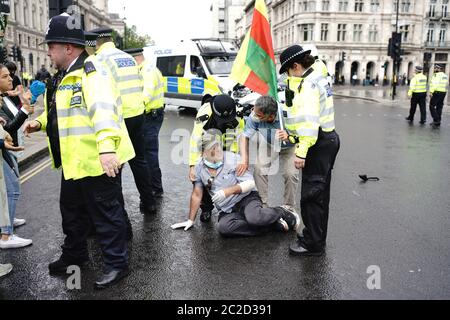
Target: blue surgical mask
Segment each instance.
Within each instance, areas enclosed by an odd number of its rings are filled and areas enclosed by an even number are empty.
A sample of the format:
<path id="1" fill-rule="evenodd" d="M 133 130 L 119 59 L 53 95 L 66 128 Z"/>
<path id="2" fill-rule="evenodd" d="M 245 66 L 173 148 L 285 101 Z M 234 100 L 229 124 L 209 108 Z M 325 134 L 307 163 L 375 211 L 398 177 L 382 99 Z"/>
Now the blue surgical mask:
<path id="1" fill-rule="evenodd" d="M 216 170 L 220 169 L 223 165 L 223 164 L 222 160 L 221 162 L 214 163 L 207 161 L 209 160 L 203 159 L 204 163 L 208 168 Z"/>

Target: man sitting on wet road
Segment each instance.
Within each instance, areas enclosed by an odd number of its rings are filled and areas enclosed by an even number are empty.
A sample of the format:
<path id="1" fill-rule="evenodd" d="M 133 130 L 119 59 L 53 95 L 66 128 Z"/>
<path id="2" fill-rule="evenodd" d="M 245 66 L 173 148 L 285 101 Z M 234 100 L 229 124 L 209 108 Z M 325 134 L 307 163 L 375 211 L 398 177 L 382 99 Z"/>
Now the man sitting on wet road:
<path id="1" fill-rule="evenodd" d="M 236 173 L 236 168 L 240 162 L 240 156 L 234 153 L 223 151 L 221 133 L 211 130 L 204 134 L 202 142 L 203 157 L 195 167 L 196 179 L 191 197 L 189 220 L 178 224 L 172 225 L 172 229 L 184 228 L 185 231 L 189 230 L 194 224 L 200 206 L 204 191 L 210 194 L 215 205 L 219 212 L 218 232 L 224 237 L 242 236 L 257 236 L 272 230 L 285 232 L 298 230 L 300 222 L 299 215 L 287 207 L 264 208 L 260 197 L 255 187 L 255 180 L 249 171 L 238 177 Z"/>

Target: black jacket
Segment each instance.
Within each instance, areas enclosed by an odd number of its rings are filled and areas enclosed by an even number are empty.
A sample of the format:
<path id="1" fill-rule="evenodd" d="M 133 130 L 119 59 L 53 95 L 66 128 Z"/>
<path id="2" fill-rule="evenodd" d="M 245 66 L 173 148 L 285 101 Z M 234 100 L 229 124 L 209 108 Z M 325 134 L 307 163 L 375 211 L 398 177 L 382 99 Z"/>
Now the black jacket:
<path id="1" fill-rule="evenodd" d="M 11 111 L 10 111 L 5 102 L 4 100 L 0 108 L 0 117 L 4 118 L 7 122 L 4 126 L 5 131 L 7 131 L 11 136 L 13 138 L 14 146 L 18 146 L 18 131 L 28 118 L 28 115 L 26 114 L 21 110 L 20 109 L 15 117 Z"/>

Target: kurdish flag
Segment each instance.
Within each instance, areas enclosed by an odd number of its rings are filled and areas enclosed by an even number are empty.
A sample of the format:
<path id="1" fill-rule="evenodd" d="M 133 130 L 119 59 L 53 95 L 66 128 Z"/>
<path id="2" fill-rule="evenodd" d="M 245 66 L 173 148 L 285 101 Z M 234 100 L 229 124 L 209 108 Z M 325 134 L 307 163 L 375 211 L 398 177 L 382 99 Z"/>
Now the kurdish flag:
<path id="1" fill-rule="evenodd" d="M 262 95 L 269 95 L 278 100 L 277 87 L 276 65 L 270 26 L 268 18 L 268 12 L 264 0 L 256 0 L 253 17 L 252 26 L 247 34 L 234 63 L 230 77 L 237 82 Z"/>

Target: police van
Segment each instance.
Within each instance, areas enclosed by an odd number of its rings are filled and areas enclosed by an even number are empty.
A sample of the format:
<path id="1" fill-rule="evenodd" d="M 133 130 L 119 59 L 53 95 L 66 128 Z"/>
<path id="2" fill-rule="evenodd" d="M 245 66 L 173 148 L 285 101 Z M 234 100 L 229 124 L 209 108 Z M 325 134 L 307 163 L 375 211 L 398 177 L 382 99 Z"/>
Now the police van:
<path id="1" fill-rule="evenodd" d="M 229 78 L 238 50 L 237 45 L 231 41 L 207 38 L 208 39 L 195 39 L 184 41 L 168 46 L 149 46 L 144 49 L 144 54 L 147 60 L 157 67 L 164 76 L 165 84 L 165 104 L 189 108 L 200 108 L 203 96 L 207 94 L 214 95 L 232 92 L 236 83 Z"/>

